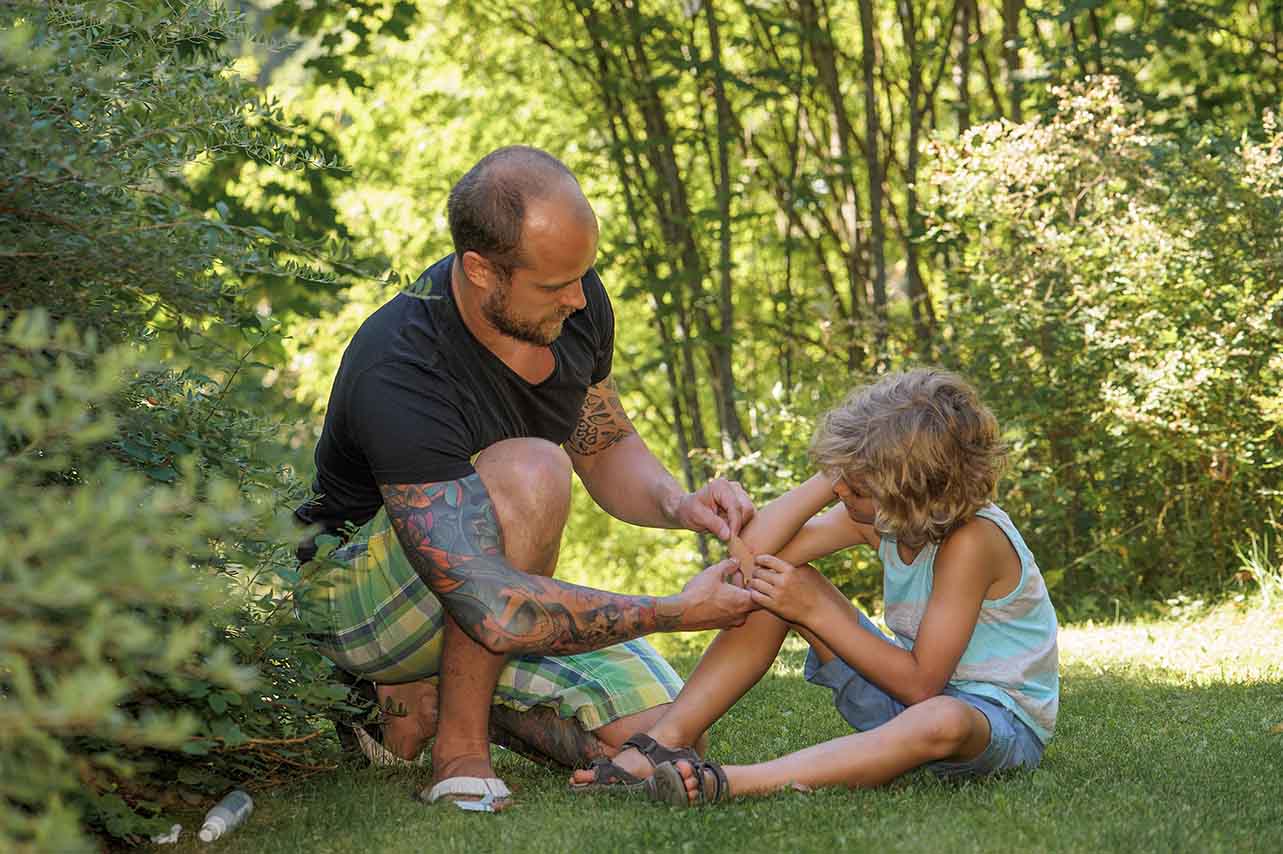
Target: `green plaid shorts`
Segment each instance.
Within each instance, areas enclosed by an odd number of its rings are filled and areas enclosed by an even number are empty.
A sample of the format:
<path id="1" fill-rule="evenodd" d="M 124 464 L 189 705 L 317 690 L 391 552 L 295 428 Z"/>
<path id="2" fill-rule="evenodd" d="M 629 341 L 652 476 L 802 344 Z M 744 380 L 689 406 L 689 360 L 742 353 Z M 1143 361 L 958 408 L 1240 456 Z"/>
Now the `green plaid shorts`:
<path id="1" fill-rule="evenodd" d="M 444 640 L 444 613 L 441 604 L 412 567 L 383 509 L 334 554 L 351 568 L 335 571 L 307 602 L 319 650 L 343 670 L 372 682 L 394 684 L 437 677 Z M 521 711 L 540 705 L 554 708 L 562 718 L 576 717 L 585 730 L 593 730 L 612 721 L 674 700 L 684 683 L 669 664 L 646 640 L 637 639 L 591 652 L 557 657 L 532 655 L 512 657 L 500 675 L 493 702 Z"/>

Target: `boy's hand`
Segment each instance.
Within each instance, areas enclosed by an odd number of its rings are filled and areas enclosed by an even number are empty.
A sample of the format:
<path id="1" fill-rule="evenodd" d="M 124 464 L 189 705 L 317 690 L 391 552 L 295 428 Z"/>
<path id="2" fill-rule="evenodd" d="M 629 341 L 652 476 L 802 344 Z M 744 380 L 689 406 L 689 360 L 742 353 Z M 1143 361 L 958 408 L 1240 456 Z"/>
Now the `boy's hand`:
<path id="1" fill-rule="evenodd" d="M 768 610 L 787 622 L 805 626 L 824 603 L 832 586 L 810 563 L 795 566 L 771 555 L 757 555 L 755 569 L 747 587 L 754 603 Z"/>

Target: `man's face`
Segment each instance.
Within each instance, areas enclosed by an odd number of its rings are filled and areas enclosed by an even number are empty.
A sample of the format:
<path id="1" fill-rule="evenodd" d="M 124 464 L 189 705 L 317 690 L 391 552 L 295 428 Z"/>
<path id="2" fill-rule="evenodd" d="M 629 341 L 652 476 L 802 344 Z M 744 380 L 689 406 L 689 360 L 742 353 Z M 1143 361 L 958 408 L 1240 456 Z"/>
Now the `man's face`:
<path id="1" fill-rule="evenodd" d="M 527 264 L 516 268 L 506 277 L 496 268 L 494 282 L 481 306 L 484 317 L 503 334 L 535 346 L 548 346 L 560 336 L 565 319 L 586 305 L 582 279 L 596 258 L 598 235 L 595 219 L 562 200 L 554 199 L 533 202 L 527 210 L 522 233 L 522 254 Z"/>

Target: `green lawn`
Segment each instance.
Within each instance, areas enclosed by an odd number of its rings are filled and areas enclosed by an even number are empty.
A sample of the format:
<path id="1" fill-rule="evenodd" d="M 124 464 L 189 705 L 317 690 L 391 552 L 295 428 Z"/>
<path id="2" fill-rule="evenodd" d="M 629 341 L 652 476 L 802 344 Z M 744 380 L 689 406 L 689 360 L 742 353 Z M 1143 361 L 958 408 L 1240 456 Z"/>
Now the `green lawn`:
<path id="1" fill-rule="evenodd" d="M 260 794 L 249 824 L 216 843 L 220 852 L 474 852 L 653 851 L 1077 851 L 1283 851 L 1283 735 L 1271 730 L 1283 721 L 1283 613 L 1226 608 L 1182 620 L 1068 628 L 1061 632 L 1063 692 L 1058 732 L 1038 770 L 987 782 L 947 785 L 919 772 L 882 791 L 792 793 L 687 812 L 638 800 L 568 795 L 564 778 L 504 752 L 498 759 L 498 771 L 516 791 L 520 805 L 499 815 L 468 814 L 446 806 L 426 807 L 411 798 L 428 773 L 359 769 Z M 801 681 L 802 647 L 790 645 L 771 673 L 712 732 L 712 757 L 737 763 L 768 758 L 847 731 L 825 692 Z M 175 853 L 208 849 L 191 838 L 193 819 L 187 818 L 183 844 L 158 849 Z M 677 660 L 688 671 L 694 658 Z"/>

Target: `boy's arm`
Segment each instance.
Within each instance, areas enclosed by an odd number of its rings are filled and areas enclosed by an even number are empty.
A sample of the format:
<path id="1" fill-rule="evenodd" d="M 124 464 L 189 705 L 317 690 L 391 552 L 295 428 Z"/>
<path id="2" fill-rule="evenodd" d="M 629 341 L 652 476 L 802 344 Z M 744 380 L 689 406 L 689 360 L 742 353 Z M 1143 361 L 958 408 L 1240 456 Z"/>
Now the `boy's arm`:
<path id="1" fill-rule="evenodd" d="M 878 536 L 873 526 L 857 522 L 851 518 L 844 505 L 839 504 L 826 512 L 809 520 L 791 540 L 774 554 L 781 559 L 792 564 L 801 564 L 832 554 L 837 551 L 857 545 L 867 545 L 877 548 Z"/>
<path id="2" fill-rule="evenodd" d="M 911 705 L 939 694 L 952 676 L 973 633 L 985 593 L 994 580 L 998 556 L 976 528 L 964 527 L 950 536 L 936 557 L 933 587 L 913 650 L 904 650 L 859 628 L 858 610 L 811 566 L 796 566 L 768 556 L 759 557 L 757 575 L 752 584 L 755 602 L 790 622 L 802 625 L 842 660 L 901 702 Z"/>
<path id="3" fill-rule="evenodd" d="M 742 568 L 749 569 L 752 565 L 751 558 L 759 554 L 790 554 L 794 562 L 804 562 L 865 541 L 865 533 L 858 524 L 850 520 L 843 507 L 837 507 L 819 517 L 815 515 L 835 499 L 831 482 L 825 474 L 817 474 L 761 508 L 739 537 L 740 543 L 731 542 L 732 556 L 738 558 Z"/>

